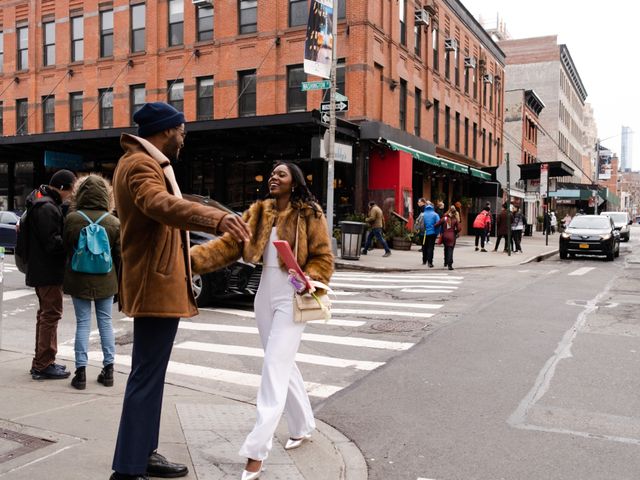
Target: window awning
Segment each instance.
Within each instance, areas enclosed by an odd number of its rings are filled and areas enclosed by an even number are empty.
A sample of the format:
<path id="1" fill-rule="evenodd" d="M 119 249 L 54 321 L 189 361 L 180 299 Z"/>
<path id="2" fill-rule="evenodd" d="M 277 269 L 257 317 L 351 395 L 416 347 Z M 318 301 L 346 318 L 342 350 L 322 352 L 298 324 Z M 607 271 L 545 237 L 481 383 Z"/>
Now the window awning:
<path id="1" fill-rule="evenodd" d="M 475 168 L 471 167 L 469 167 L 469 171 L 472 176 L 485 180 L 491 180 L 491 174 Z"/>
<path id="2" fill-rule="evenodd" d="M 439 157 L 420 151 L 408 146 L 386 139 L 380 138 L 379 142 L 384 144 L 394 151 L 403 151 L 411 154 L 414 158 L 430 165 L 454 171 L 459 173 L 470 174 L 479 178 L 489 179 L 492 177 L 481 170 L 473 169 L 480 173 L 473 174 L 468 166 L 463 164 Z M 487 175 L 487 177 L 481 176 L 479 174 Z"/>

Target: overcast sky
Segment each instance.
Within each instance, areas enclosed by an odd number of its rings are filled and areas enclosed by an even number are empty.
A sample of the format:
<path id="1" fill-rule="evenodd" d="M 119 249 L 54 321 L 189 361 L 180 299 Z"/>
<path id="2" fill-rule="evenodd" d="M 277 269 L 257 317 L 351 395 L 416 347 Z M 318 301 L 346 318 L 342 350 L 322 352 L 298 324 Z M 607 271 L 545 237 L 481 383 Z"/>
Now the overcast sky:
<path id="1" fill-rule="evenodd" d="M 604 2 L 577 0 L 538 0 L 534 2 L 507 0 L 461 0 L 467 9 L 477 18 L 481 15 L 485 21 L 490 20 L 495 25 L 496 13 L 500 14 L 512 39 L 558 34 L 558 43 L 567 45 L 588 94 L 587 100 L 593 107 L 598 129 L 598 136 L 603 140 L 602 144 L 614 151 L 620 156 L 621 134 L 621 125 L 630 126 L 635 133 L 633 147 L 633 170 L 640 170 L 640 57 L 636 54 L 640 43 L 640 3 L 627 0 L 611 0 Z"/>

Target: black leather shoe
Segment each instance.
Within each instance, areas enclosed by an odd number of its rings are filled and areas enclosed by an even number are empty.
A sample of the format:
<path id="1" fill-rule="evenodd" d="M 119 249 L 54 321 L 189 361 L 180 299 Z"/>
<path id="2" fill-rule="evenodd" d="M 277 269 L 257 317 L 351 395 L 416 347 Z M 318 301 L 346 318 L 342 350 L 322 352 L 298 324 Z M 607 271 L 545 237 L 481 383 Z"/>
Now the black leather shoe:
<path id="1" fill-rule="evenodd" d="M 146 474 L 150 476 L 164 478 L 174 478 L 186 476 L 188 474 L 188 470 L 187 466 L 182 464 L 169 462 L 165 457 L 154 451 L 149 457 L 148 461 Z"/>
<path id="2" fill-rule="evenodd" d="M 115 472 L 111 475 L 109 480 L 149 480 L 149 477 L 146 475 L 126 475 Z"/>
<path id="3" fill-rule="evenodd" d="M 34 370 L 31 377 L 35 380 L 56 379 L 64 379 L 70 377 L 70 372 L 58 369 L 53 364 L 42 370 Z"/>

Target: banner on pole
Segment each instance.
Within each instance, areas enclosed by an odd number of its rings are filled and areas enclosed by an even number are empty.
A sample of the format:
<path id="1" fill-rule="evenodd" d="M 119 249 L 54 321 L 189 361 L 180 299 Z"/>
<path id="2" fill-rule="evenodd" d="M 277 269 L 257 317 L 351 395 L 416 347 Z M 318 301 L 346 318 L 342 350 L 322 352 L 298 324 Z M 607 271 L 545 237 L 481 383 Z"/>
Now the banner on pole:
<path id="1" fill-rule="evenodd" d="M 311 75 L 319 76 L 323 78 L 330 79 L 333 45 L 333 16 L 334 0 L 311 0 L 310 7 L 305 44 L 304 65 L 304 72 Z"/>
<path id="2" fill-rule="evenodd" d="M 548 194 L 547 187 L 548 189 L 548 164 L 540 164 L 540 195 L 542 198 L 546 198 Z"/>

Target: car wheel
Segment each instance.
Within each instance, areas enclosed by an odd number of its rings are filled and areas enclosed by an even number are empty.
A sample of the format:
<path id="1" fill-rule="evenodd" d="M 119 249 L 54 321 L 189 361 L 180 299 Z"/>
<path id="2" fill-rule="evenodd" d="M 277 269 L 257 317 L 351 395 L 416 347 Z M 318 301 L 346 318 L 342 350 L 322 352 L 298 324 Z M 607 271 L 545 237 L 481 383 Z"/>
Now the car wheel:
<path id="1" fill-rule="evenodd" d="M 567 251 L 563 250 L 561 250 L 560 249 L 559 254 L 560 259 L 567 259 L 568 255 Z"/>
<path id="2" fill-rule="evenodd" d="M 617 249 L 616 247 L 614 255 L 616 258 L 619 257 L 620 253 L 620 244 L 618 241 L 617 245 Z"/>
<path id="3" fill-rule="evenodd" d="M 624 241 L 627 242 L 630 240 L 630 233 L 629 233 L 624 237 Z"/>
<path id="4" fill-rule="evenodd" d="M 198 274 L 192 274 L 192 287 L 196 301 L 197 305 L 201 307 L 207 306 L 210 300 L 210 288 L 207 281 L 200 275 Z"/>

